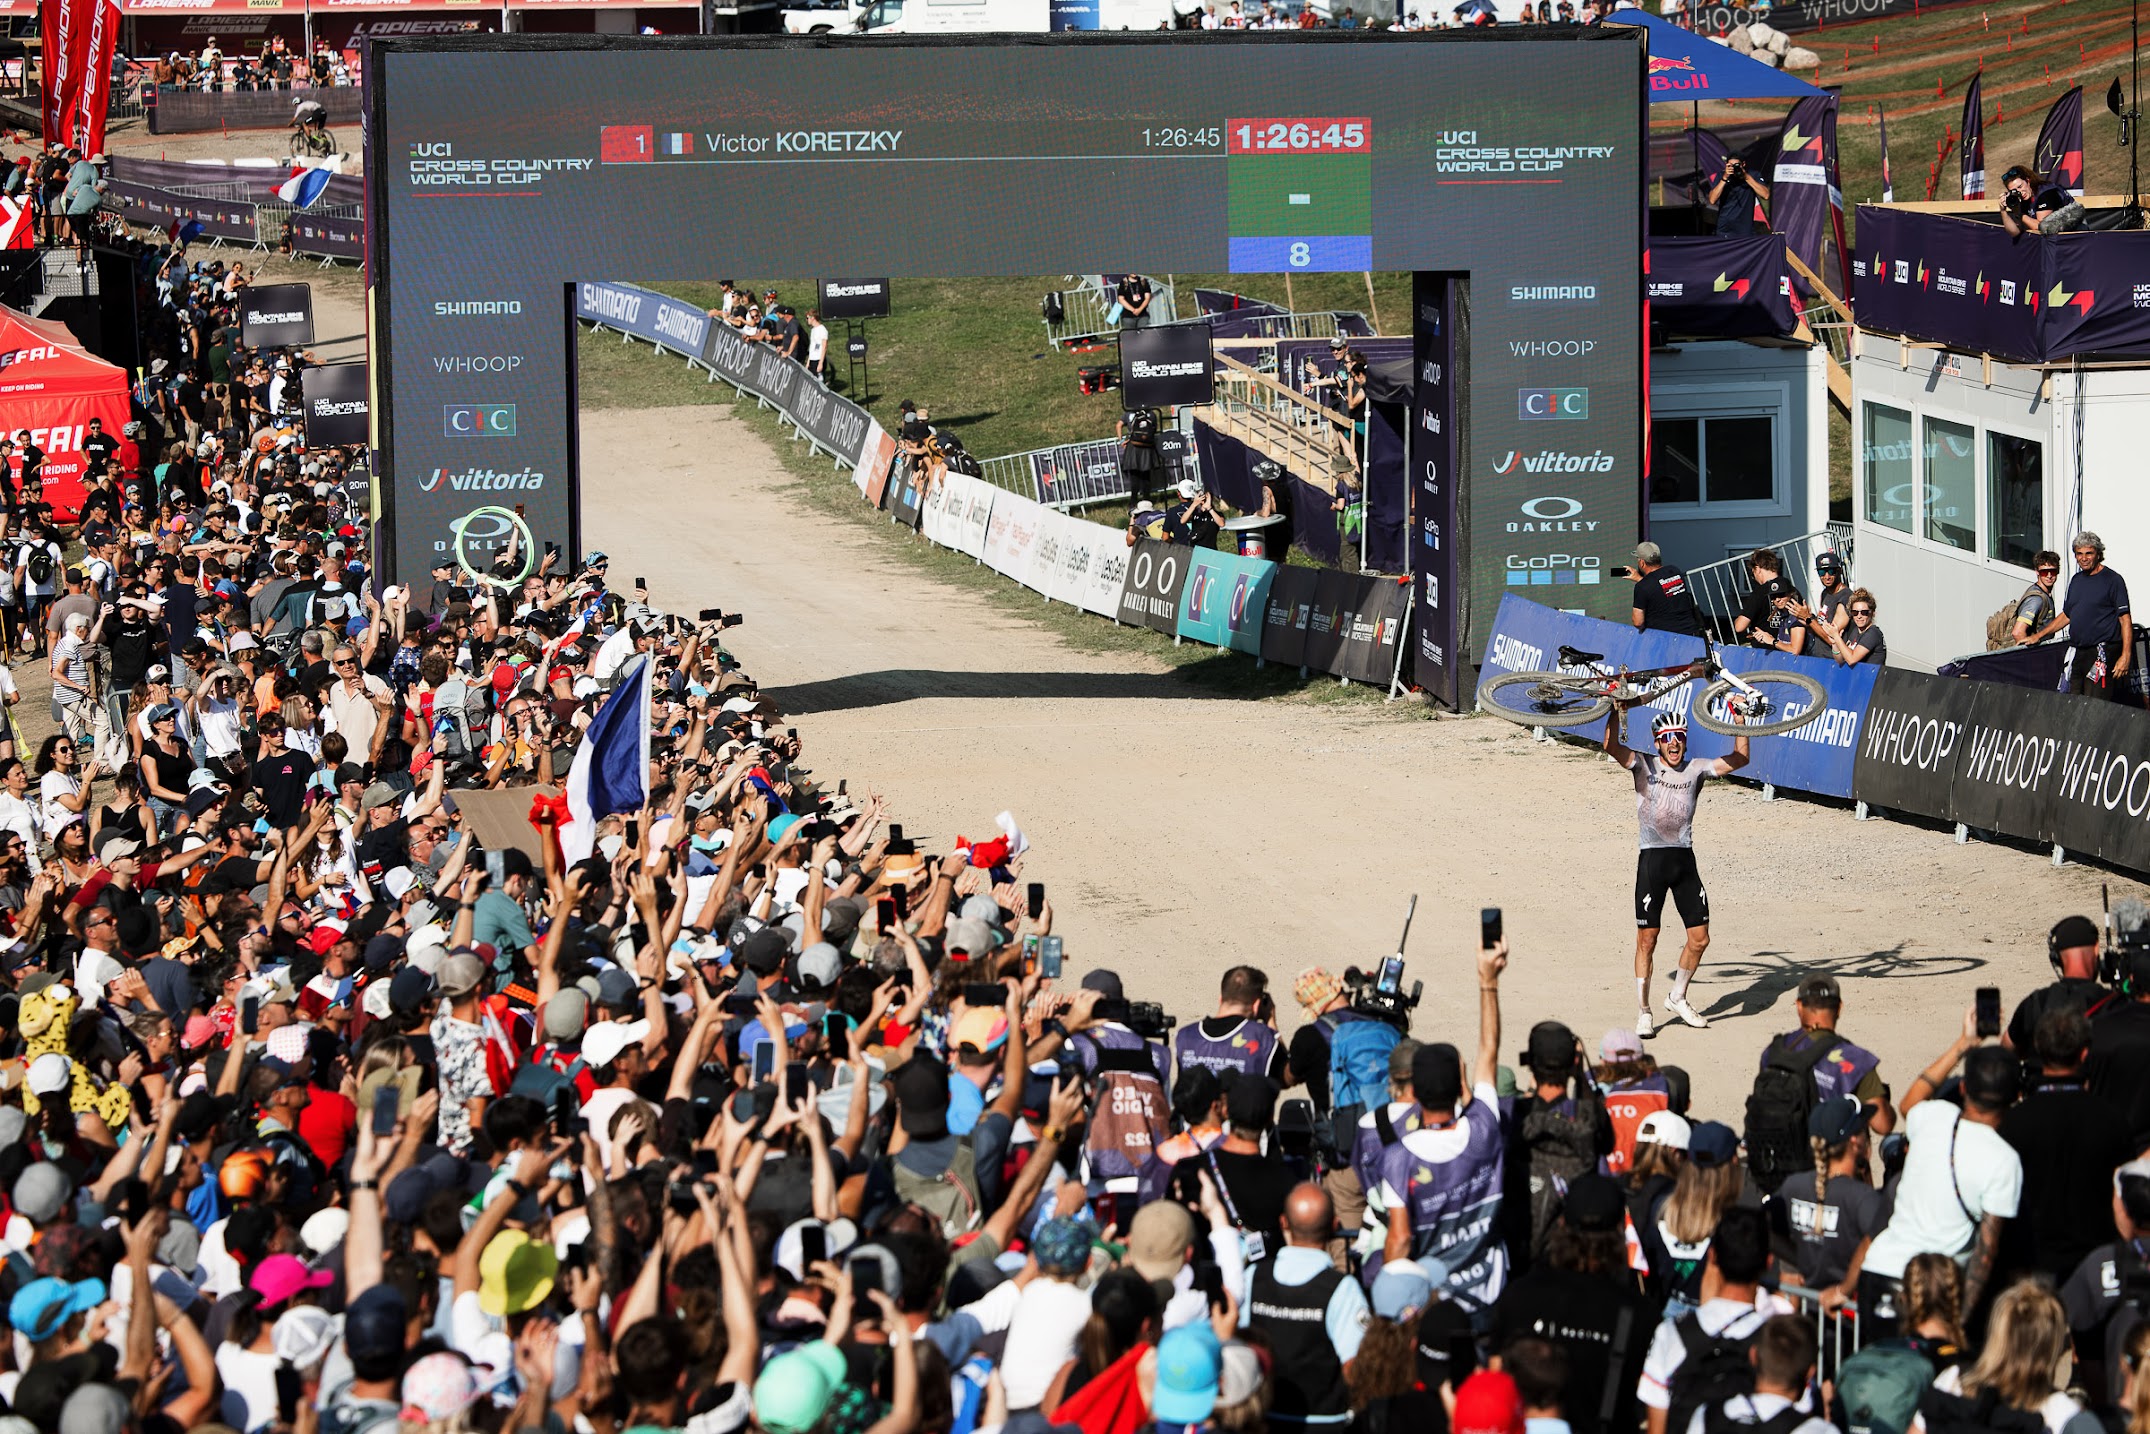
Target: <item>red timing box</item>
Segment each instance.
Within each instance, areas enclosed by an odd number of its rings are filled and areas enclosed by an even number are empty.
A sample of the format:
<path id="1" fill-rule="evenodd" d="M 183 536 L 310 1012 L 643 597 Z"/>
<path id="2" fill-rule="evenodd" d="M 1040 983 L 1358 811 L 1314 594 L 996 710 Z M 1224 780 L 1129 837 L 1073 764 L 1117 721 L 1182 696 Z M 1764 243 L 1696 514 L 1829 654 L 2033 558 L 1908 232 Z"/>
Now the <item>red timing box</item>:
<path id="1" fill-rule="evenodd" d="M 637 163 L 650 162 L 654 156 L 654 131 L 651 125 L 615 125 L 604 127 L 601 132 L 601 161 L 605 163 Z"/>

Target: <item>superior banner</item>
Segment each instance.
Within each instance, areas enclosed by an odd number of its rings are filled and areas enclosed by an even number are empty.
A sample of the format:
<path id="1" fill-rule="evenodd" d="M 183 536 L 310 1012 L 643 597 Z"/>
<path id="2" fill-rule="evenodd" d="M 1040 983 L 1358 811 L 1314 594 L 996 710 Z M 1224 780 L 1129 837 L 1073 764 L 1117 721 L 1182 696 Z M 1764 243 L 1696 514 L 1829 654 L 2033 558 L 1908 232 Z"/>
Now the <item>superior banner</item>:
<path id="1" fill-rule="evenodd" d="M 1195 550 L 1190 557 L 1186 581 L 1181 593 L 1176 627 L 1177 635 L 1219 647 L 1253 654 L 1259 652 L 1268 595 L 1278 564 L 1214 550 Z"/>

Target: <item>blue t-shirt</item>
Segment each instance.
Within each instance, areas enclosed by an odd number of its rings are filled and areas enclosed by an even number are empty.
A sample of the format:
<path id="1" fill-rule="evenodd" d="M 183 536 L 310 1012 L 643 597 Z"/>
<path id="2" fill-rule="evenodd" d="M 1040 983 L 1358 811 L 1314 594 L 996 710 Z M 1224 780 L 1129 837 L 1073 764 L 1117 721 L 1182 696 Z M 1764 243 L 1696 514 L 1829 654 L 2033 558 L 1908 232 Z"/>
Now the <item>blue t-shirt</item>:
<path id="1" fill-rule="evenodd" d="M 2079 571 L 2070 578 L 2063 607 L 2069 619 L 2068 638 L 2079 646 L 2118 642 L 2120 638 L 2119 614 L 2131 611 L 2124 578 L 2108 566 L 2090 574 Z"/>

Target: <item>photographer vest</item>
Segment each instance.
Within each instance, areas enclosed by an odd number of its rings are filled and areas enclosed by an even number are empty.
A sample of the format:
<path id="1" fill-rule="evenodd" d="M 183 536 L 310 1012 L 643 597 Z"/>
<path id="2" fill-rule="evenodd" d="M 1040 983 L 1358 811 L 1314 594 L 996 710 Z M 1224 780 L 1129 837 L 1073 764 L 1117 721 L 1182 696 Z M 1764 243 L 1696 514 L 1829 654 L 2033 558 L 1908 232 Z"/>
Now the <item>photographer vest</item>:
<path id="1" fill-rule="evenodd" d="M 1223 1036 L 1210 1036 L 1204 1032 L 1205 1021 L 1181 1028 L 1175 1037 L 1174 1046 L 1178 1072 L 1183 1074 L 1192 1066 L 1207 1067 L 1222 1075 L 1229 1070 L 1256 1076 L 1267 1076 L 1278 1041 L 1277 1033 L 1270 1027 L 1249 1017 L 1243 1017 Z"/>
<path id="2" fill-rule="evenodd" d="M 1086 1152 L 1090 1180 L 1134 1180 L 1168 1133 L 1166 1091 L 1150 1044 L 1134 1032 L 1109 1024 L 1083 1032 L 1077 1039 L 1077 1053 L 1086 1074 L 1096 1078 Z"/>

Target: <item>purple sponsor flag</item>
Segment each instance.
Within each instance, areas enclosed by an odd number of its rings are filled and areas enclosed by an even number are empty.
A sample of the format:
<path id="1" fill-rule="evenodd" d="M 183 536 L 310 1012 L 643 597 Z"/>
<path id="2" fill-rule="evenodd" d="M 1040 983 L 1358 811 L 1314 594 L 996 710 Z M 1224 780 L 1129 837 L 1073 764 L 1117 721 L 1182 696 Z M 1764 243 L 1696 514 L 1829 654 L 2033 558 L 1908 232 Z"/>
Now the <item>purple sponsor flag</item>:
<path id="1" fill-rule="evenodd" d="M 1965 200 L 1986 198 L 1982 110 L 1981 74 L 1974 74 L 1965 91 L 1961 128 L 1960 151 L 1962 196 Z"/>
<path id="2" fill-rule="evenodd" d="M 1777 158 L 1773 168 L 1774 200 L 1773 228 L 1786 237 L 1788 251 L 1819 275 L 1824 238 L 1835 232 L 1842 271 L 1841 196 L 1838 180 L 1836 133 L 1837 99 L 1833 94 L 1804 98 L 1795 104 L 1779 133 Z"/>
<path id="3" fill-rule="evenodd" d="M 1893 184 L 1888 144 L 1885 109 L 1877 111 L 1879 127 L 1879 145 L 1880 163 L 1883 187 L 1882 203 L 1894 203 Z"/>
<path id="4" fill-rule="evenodd" d="M 2081 86 L 2072 88 L 2054 103 L 2044 121 L 2034 151 L 2033 168 L 2052 185 L 2064 189 L 2071 197 L 2080 198 L 2084 192 L 2084 154 Z"/>

